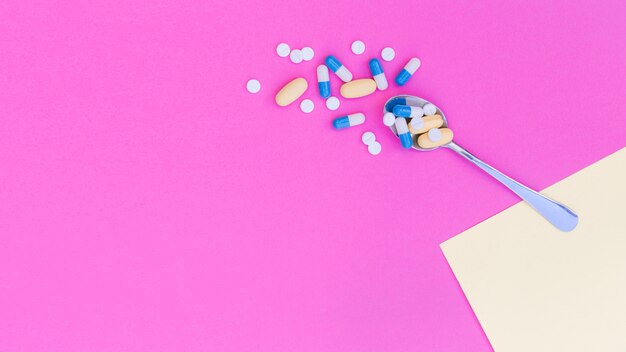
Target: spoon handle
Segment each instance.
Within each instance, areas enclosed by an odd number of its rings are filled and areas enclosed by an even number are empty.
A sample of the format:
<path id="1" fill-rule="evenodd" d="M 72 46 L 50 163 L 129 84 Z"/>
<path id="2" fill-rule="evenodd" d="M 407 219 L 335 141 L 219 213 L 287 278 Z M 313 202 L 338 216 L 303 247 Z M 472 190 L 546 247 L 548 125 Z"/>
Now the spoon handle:
<path id="1" fill-rule="evenodd" d="M 573 230 L 578 225 L 578 216 L 571 210 L 567 207 L 523 185 L 507 176 L 478 158 L 454 142 L 450 142 L 446 146 L 472 162 L 484 171 L 502 183 L 528 203 L 539 213 L 554 226 L 560 230 L 566 232 Z"/>

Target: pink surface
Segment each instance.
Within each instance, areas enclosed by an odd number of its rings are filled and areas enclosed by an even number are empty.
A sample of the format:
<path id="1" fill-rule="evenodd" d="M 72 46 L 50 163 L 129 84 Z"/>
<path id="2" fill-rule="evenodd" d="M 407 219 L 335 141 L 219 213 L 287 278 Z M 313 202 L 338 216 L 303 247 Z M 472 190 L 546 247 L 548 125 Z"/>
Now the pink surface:
<path id="1" fill-rule="evenodd" d="M 469 5 L 453 1 L 406 1 L 376 5 L 358 1 L 298 2 L 266 1 L 8 1 L 0 2 L 0 345 L 3 351 L 485 351 L 491 349 L 437 244 L 517 202 L 516 197 L 447 149 L 425 154 L 403 150 L 381 123 L 382 102 L 396 93 L 414 93 L 443 107 L 460 144 L 530 186 L 541 189 L 626 145 L 626 22 L 624 1 L 534 1 L 517 4 L 495 1 Z M 328 112 L 316 92 L 314 71 L 325 55 L 335 53 L 358 77 L 368 76 L 367 61 L 387 45 L 396 48 L 396 61 L 383 64 L 390 80 L 411 56 L 421 57 L 422 67 L 406 87 L 347 102 L 336 112 Z M 272 101 L 280 85 L 297 76 L 307 77 L 310 87 L 305 95 L 317 104 L 313 114 L 302 114 L 296 104 L 280 110 Z M 312 46 L 317 54 L 313 61 L 295 65 L 275 55 L 275 46 L 283 40 L 294 47 Z M 362 110 L 368 118 L 364 126 L 336 132 L 330 122 L 334 116 Z M 369 156 L 359 137 L 364 130 L 373 130 L 384 149 L 378 157 Z M 249 77 L 262 81 L 262 92 L 252 96 L 244 90 Z M 351 55 L 350 43 L 357 38 L 367 43 L 366 55 Z M 338 80 L 332 76 L 333 93 L 338 94 Z"/>

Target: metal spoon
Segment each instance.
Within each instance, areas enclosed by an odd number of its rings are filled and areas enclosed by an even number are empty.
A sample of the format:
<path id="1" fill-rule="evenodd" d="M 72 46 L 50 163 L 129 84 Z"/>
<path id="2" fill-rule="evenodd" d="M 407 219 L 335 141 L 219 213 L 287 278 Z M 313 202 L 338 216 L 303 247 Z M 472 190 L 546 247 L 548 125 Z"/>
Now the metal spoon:
<path id="1" fill-rule="evenodd" d="M 557 202 L 531 189 L 512 179 L 496 169 L 481 160 L 457 144 L 453 140 L 449 143 L 441 146 L 456 152 L 502 183 L 521 198 L 529 204 L 540 214 L 553 225 L 560 230 L 566 232 L 573 230 L 578 224 L 578 215 L 564 205 Z M 421 107 L 430 102 L 418 97 L 406 95 L 401 95 L 390 98 L 385 104 L 384 113 L 391 111 L 395 105 L 404 103 L 407 105 L 417 106 Z M 439 148 L 421 148 L 416 141 L 416 137 L 414 137 L 413 149 L 420 151 L 431 151 Z M 437 106 L 437 112 L 443 119 L 443 127 L 449 127 L 446 118 L 442 111 Z M 397 136 L 395 128 L 392 124 L 391 131 Z"/>

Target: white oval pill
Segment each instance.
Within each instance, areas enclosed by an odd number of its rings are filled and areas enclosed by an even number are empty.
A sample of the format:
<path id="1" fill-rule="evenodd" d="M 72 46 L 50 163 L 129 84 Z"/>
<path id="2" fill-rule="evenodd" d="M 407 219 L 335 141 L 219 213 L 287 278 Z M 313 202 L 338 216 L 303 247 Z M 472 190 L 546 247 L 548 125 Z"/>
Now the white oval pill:
<path id="1" fill-rule="evenodd" d="M 436 128 L 428 131 L 428 139 L 433 142 L 437 142 L 441 140 L 442 136 L 442 134 L 440 130 Z"/>
<path id="2" fill-rule="evenodd" d="M 381 54 L 382 59 L 385 61 L 392 61 L 395 57 L 395 52 L 393 48 L 389 47 L 385 47 L 382 51 Z"/>
<path id="3" fill-rule="evenodd" d="M 359 55 L 363 54 L 365 50 L 365 45 L 362 41 L 358 40 L 352 43 L 351 49 L 354 54 Z"/>
<path id="4" fill-rule="evenodd" d="M 396 118 L 394 114 L 390 112 L 386 112 L 383 117 L 383 121 L 384 125 L 388 127 L 393 126 Z"/>
<path id="5" fill-rule="evenodd" d="M 301 110 L 305 113 L 309 113 L 313 111 L 314 109 L 314 103 L 310 99 L 306 99 L 302 101 L 300 105 Z"/>
<path id="6" fill-rule="evenodd" d="M 279 57 L 285 57 L 289 56 L 291 50 L 288 44 L 284 43 L 281 43 L 277 46 L 276 51 Z"/>
<path id="7" fill-rule="evenodd" d="M 293 49 L 295 50 L 292 50 L 289 56 L 290 56 L 290 59 L 292 62 L 297 64 L 302 62 L 303 60 L 303 55 L 302 51 L 298 49 Z"/>
<path id="8" fill-rule="evenodd" d="M 369 146 L 371 144 L 376 140 L 375 136 L 373 132 L 368 131 L 362 134 L 362 141 L 364 144 Z"/>
<path id="9" fill-rule="evenodd" d="M 435 115 L 437 111 L 437 109 L 434 104 L 428 103 L 422 107 L 424 114 L 424 115 L 428 116 L 431 115 Z"/>
<path id="10" fill-rule="evenodd" d="M 254 94 L 260 91 L 261 85 L 259 81 L 255 79 L 250 79 L 247 83 L 246 87 L 248 91 L 249 92 Z"/>
<path id="11" fill-rule="evenodd" d="M 377 155 L 381 152 L 382 148 L 381 144 L 378 142 L 374 141 L 374 142 L 368 145 L 368 152 L 372 155 Z"/>
<path id="12" fill-rule="evenodd" d="M 314 55 L 314 50 L 310 47 L 305 47 L 301 49 L 304 62 L 305 61 L 309 61 L 313 59 Z"/>
<path id="13" fill-rule="evenodd" d="M 338 98 L 333 96 L 330 96 L 326 101 L 326 105 L 328 109 L 333 111 L 338 109 L 340 105 L 340 102 Z"/>

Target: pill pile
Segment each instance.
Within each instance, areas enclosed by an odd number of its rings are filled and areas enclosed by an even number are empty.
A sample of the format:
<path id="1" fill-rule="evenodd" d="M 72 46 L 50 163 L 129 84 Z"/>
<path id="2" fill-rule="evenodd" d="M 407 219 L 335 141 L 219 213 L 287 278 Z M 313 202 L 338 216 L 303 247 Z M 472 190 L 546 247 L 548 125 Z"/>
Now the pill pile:
<path id="1" fill-rule="evenodd" d="M 396 130 L 403 147 L 412 148 L 414 135 L 417 144 L 423 148 L 431 148 L 444 144 L 446 140 L 452 138 L 452 131 L 443 127 L 443 119 L 437 113 L 437 108 L 431 104 L 422 106 L 406 101 L 398 101 L 392 106 L 386 106 L 383 121 L 384 125 Z M 321 64 L 316 67 L 317 85 L 320 97 L 326 100 L 326 107 L 333 112 L 341 107 L 339 98 L 331 95 L 330 71 L 343 82 L 339 90 L 341 97 L 345 99 L 354 99 L 366 97 L 378 91 L 383 91 L 390 87 L 381 62 L 378 58 L 371 58 L 368 63 L 371 77 L 354 78 L 352 72 L 334 55 L 328 55 Z M 285 107 L 300 99 L 309 87 L 306 78 L 298 77 L 286 83 L 275 95 L 275 101 L 278 106 Z M 313 60 L 314 55 L 313 48 L 292 49 L 287 43 L 279 43 L 275 49 L 279 57 L 288 58 L 294 63 Z M 335 129 L 340 130 L 363 124 L 367 117 L 359 111 L 333 118 L 332 125 Z M 416 56 L 408 60 L 404 67 L 396 76 L 393 82 L 398 86 L 404 86 L 420 67 L 422 63 Z M 369 153 L 373 155 L 380 154 L 382 147 L 372 132 L 365 132 L 362 137 L 363 143 L 367 145 Z M 351 45 L 352 54 L 359 55 L 365 54 L 366 46 L 362 40 L 356 40 Z M 394 48 L 386 47 L 380 52 L 380 58 L 386 62 L 394 60 L 396 54 Z M 308 114 L 314 110 L 316 104 L 308 98 L 299 102 L 301 111 Z M 259 80 L 251 79 L 247 84 L 247 90 L 251 93 L 257 93 L 261 87 Z"/>

